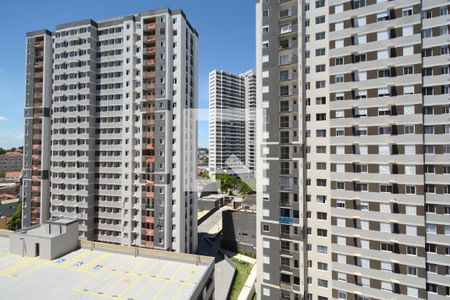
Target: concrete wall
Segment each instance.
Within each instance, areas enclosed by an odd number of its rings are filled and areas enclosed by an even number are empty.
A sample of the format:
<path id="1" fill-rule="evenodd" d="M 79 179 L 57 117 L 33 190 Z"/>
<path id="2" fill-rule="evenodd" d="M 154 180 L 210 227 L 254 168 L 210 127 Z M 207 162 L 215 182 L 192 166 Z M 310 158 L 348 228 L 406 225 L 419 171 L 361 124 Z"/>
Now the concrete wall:
<path id="1" fill-rule="evenodd" d="M 221 242 L 222 248 L 237 252 L 238 249 L 242 249 L 256 254 L 256 214 L 248 212 L 227 210 L 222 212 L 223 232 L 222 240 Z"/>
<path id="2" fill-rule="evenodd" d="M 51 239 L 48 239 L 40 237 L 31 236 L 24 234 L 16 233 L 10 234 L 10 253 L 14 253 L 20 255 L 33 257 L 37 257 L 36 249 L 37 251 L 37 245 L 39 245 L 39 257 L 45 259 L 50 260 L 52 259 L 51 250 Z"/>

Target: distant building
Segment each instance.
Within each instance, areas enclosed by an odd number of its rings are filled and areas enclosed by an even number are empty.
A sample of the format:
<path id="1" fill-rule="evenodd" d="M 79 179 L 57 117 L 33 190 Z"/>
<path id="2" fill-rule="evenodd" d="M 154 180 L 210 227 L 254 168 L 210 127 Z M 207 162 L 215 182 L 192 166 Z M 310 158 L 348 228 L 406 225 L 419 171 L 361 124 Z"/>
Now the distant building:
<path id="1" fill-rule="evenodd" d="M 20 171 L 18 172 L 6 172 L 5 175 L 5 180 L 7 181 L 11 181 L 15 182 L 19 181 L 19 180 L 21 176 L 21 172 Z"/>
<path id="2" fill-rule="evenodd" d="M 19 198 L 14 195 L 10 194 L 0 194 L 0 217 L 9 217 L 13 215 L 16 211 L 19 202 Z"/>
<path id="3" fill-rule="evenodd" d="M 237 252 L 244 251 L 256 255 L 256 197 L 253 195 L 245 197 L 242 201 L 237 202 L 233 200 L 233 206 L 236 210 L 226 210 L 222 212 L 222 237 L 221 244 L 222 248 L 230 251 Z"/>
<path id="4" fill-rule="evenodd" d="M 14 171 L 22 171 L 23 159 L 22 153 L 18 151 L 13 151 L 15 152 L 7 152 L 1 155 L 0 156 L 0 173 L 2 173 Z"/>
<path id="5" fill-rule="evenodd" d="M 256 81 L 255 72 L 251 71 L 241 74 L 236 74 L 218 70 L 214 70 L 209 75 L 209 171 L 211 176 L 221 173 L 228 173 L 233 174 L 233 170 L 240 167 L 247 162 L 251 162 L 251 167 L 254 168 L 254 143 L 255 129 L 254 124 L 256 97 Z M 252 108 L 251 113 L 247 114 L 247 108 Z M 246 150 L 253 152 L 247 155 Z M 253 121 L 249 122 L 248 118 L 253 118 Z M 246 143 L 249 143 L 248 148 Z"/>

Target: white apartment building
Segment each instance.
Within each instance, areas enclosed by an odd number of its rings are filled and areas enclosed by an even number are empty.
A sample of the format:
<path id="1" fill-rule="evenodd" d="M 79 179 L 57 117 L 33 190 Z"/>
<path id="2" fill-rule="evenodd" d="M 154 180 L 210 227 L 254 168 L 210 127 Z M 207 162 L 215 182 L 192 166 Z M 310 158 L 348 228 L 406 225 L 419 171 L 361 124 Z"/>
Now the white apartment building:
<path id="1" fill-rule="evenodd" d="M 257 59 L 257 173 L 257 254 L 258 258 L 257 294 L 260 299 L 366 300 L 383 299 L 447 299 L 450 295 L 449 278 L 450 230 L 449 177 L 450 130 L 449 71 L 449 3 L 443 0 L 410 1 L 398 0 L 259 0 L 256 5 Z"/>
<path id="2" fill-rule="evenodd" d="M 255 72 L 251 70 L 241 74 L 235 74 L 223 71 L 215 70 L 209 73 L 209 172 L 212 177 L 213 175 L 226 172 L 231 174 L 245 172 L 253 172 L 254 168 L 255 115 L 256 95 L 256 81 Z"/>
<path id="3" fill-rule="evenodd" d="M 160 9 L 102 21 L 86 20 L 60 25 L 52 32 L 46 30 L 27 33 L 26 89 L 23 204 L 23 227 L 45 222 L 50 216 L 79 219 L 81 239 L 185 252 L 195 252 L 197 247 L 196 196 L 195 187 L 197 131 L 195 111 L 198 99 L 197 82 L 198 35 L 181 10 Z"/>

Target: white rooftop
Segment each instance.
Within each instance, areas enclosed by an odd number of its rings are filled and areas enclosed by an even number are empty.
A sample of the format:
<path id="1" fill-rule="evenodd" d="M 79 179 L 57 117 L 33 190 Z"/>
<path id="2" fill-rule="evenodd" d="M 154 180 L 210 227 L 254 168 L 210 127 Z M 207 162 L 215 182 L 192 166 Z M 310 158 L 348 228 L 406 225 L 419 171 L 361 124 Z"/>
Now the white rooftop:
<path id="1" fill-rule="evenodd" d="M 14 254 L 10 254 L 8 250 L 9 238 L 0 236 L 0 290 L 2 299 L 26 300 L 31 299 L 64 299 L 68 300 L 93 299 L 116 299 L 121 300 L 156 299 L 160 300 L 171 299 L 189 299 L 194 290 L 209 268 L 209 264 L 193 262 L 188 259 L 182 259 L 184 254 L 168 253 L 153 258 L 93 250 L 85 249 L 79 249 L 53 261 L 45 260 L 33 257 L 24 257 Z M 179 260 L 169 258 L 179 256 Z M 110 245 L 119 249 L 121 246 Z"/>

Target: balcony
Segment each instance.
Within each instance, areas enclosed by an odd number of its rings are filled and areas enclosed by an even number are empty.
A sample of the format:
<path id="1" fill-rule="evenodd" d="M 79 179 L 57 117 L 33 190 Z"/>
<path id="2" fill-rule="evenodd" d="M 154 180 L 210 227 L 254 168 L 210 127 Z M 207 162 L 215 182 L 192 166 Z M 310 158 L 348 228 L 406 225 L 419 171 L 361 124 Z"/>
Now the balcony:
<path id="1" fill-rule="evenodd" d="M 144 72 L 144 74 L 143 74 L 145 79 L 154 79 L 156 77 L 156 73 L 153 71 L 149 72 Z M 148 63 L 144 63 L 144 65 L 149 66 L 149 65 L 153 65 L 152 63 L 146 62 Z"/>
<path id="2" fill-rule="evenodd" d="M 41 83 L 35 83 L 34 86 L 34 88 L 38 88 L 39 89 L 43 87 L 43 84 Z"/>
<path id="3" fill-rule="evenodd" d="M 40 187 L 38 186 L 32 186 L 31 190 L 32 188 L 32 191 L 40 191 Z"/>
<path id="4" fill-rule="evenodd" d="M 153 107 L 146 107 L 145 110 L 146 113 L 155 113 L 155 108 Z"/>
<path id="5" fill-rule="evenodd" d="M 31 201 L 32 206 L 39 206 L 40 202 L 39 198 L 35 197 L 33 197 L 32 196 Z"/>
<path id="6" fill-rule="evenodd" d="M 39 155 L 32 155 L 32 160 L 40 160 L 41 158 L 41 156 Z"/>
<path id="7" fill-rule="evenodd" d="M 153 198 L 154 196 L 154 192 L 146 192 L 145 195 L 147 198 Z"/>
<path id="8" fill-rule="evenodd" d="M 43 78 L 43 72 L 38 72 L 34 74 L 34 78 L 41 79 Z"/>
<path id="9" fill-rule="evenodd" d="M 156 52 L 156 48 L 152 47 L 148 48 L 145 48 L 144 53 L 145 54 L 154 55 Z"/>
<path id="10" fill-rule="evenodd" d="M 146 161 L 146 163 L 153 163 L 154 161 L 154 156 L 147 156 Z"/>
<path id="11" fill-rule="evenodd" d="M 279 223 L 281 224 L 292 225 L 293 223 L 293 218 L 291 217 L 284 216 L 280 216 L 279 219 Z"/>
<path id="12" fill-rule="evenodd" d="M 280 288 L 286 290 L 291 290 L 291 284 L 286 282 L 280 282 Z"/>
<path id="13" fill-rule="evenodd" d="M 143 218 L 144 222 L 149 223 L 154 223 L 154 217 L 150 216 L 144 216 Z"/>
<path id="14" fill-rule="evenodd" d="M 151 241 L 146 241 L 145 243 L 145 247 L 149 248 L 153 248 L 154 246 L 153 242 Z"/>
<path id="15" fill-rule="evenodd" d="M 144 84 L 143 87 L 144 90 L 152 90 L 156 88 L 156 85 L 153 83 L 149 84 Z"/>
<path id="16" fill-rule="evenodd" d="M 147 101 L 153 101 L 157 98 L 153 95 L 147 95 L 146 98 Z"/>
<path id="17" fill-rule="evenodd" d="M 36 49 L 41 49 L 43 47 L 43 43 L 41 42 L 35 42 L 35 44 L 34 45 Z"/>
<path id="18" fill-rule="evenodd" d="M 144 27 L 145 30 L 155 30 L 156 28 L 156 23 L 148 23 L 150 24 L 146 24 Z"/>
<path id="19" fill-rule="evenodd" d="M 146 145 L 146 149 L 154 149 L 154 144 L 152 143 L 150 143 Z"/>
<path id="20" fill-rule="evenodd" d="M 143 229 L 143 234 L 149 236 L 153 236 L 154 234 L 154 229 Z"/>
<path id="21" fill-rule="evenodd" d="M 36 99 L 42 99 L 42 93 L 34 93 L 33 98 Z"/>
<path id="22" fill-rule="evenodd" d="M 153 119 L 149 119 L 145 121 L 144 124 L 145 125 L 155 125 L 156 123 L 157 122 Z"/>
<path id="23" fill-rule="evenodd" d="M 40 149 L 40 145 L 32 145 L 32 149 L 35 150 L 39 150 Z"/>
<path id="24" fill-rule="evenodd" d="M 155 184 L 153 180 L 146 180 L 146 185 L 149 186 L 154 186 L 154 184 Z"/>
<path id="25" fill-rule="evenodd" d="M 146 39 L 143 41 L 147 42 L 152 43 L 156 42 L 156 36 L 154 35 L 150 35 L 144 38 Z"/>
<path id="26" fill-rule="evenodd" d="M 35 68 L 42 68 L 43 66 L 43 62 L 36 62 L 34 65 Z"/>
<path id="27" fill-rule="evenodd" d="M 153 131 L 149 132 L 147 132 L 146 135 L 147 138 L 155 138 L 155 132 Z"/>

